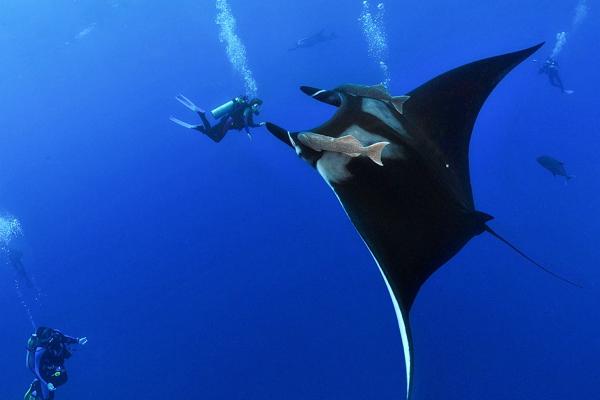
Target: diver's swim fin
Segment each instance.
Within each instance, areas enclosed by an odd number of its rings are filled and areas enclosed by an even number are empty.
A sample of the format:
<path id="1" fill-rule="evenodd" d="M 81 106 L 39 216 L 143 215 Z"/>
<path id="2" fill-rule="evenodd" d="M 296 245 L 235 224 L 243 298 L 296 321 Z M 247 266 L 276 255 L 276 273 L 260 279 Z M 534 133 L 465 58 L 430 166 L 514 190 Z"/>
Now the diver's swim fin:
<path id="1" fill-rule="evenodd" d="M 172 117 L 168 118 L 173 122 L 185 128 L 190 129 L 194 129 L 199 130 L 197 129 L 201 126 L 199 125 L 193 125 L 182 121 L 176 118 Z"/>
<path id="2" fill-rule="evenodd" d="M 205 114 L 205 110 L 201 109 L 194 104 L 193 102 L 183 95 L 179 94 L 174 98 L 187 108 L 193 111 L 198 113 Z"/>

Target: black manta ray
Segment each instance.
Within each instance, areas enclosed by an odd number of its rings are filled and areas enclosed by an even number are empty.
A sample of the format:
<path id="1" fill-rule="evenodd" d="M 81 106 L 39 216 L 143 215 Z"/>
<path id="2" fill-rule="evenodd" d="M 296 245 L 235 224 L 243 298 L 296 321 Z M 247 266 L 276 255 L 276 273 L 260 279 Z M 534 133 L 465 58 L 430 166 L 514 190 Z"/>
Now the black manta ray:
<path id="1" fill-rule="evenodd" d="M 302 86 L 302 91 L 320 101 L 338 107 L 333 117 L 322 125 L 309 131 L 290 132 L 273 124 L 266 124 L 270 132 L 295 150 L 300 157 L 316 169 L 333 190 L 347 214 L 376 260 L 390 293 L 398 320 L 404 348 L 407 377 L 407 398 L 412 393 L 413 350 L 409 318 L 411 307 L 420 288 L 432 274 L 454 256 L 472 238 L 487 230 L 522 255 L 526 256 L 491 230 L 486 224 L 492 217 L 475 209 L 470 180 L 468 152 L 470 139 L 476 118 L 485 100 L 505 75 L 539 48 L 541 44 L 532 48 L 471 63 L 443 74 L 403 96 L 392 97 L 383 86 L 345 85 L 333 90 L 322 90 Z M 375 144 L 384 145 L 379 165 L 362 154 Z M 336 151 L 336 144 L 344 145 L 343 150 Z M 357 141 L 364 147 L 359 149 Z"/>

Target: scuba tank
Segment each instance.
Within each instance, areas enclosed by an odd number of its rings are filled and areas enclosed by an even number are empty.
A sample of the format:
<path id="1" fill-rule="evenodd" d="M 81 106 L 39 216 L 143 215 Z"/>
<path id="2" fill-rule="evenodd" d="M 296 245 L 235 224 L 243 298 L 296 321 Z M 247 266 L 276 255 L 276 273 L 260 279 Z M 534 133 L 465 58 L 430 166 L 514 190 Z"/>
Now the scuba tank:
<path id="1" fill-rule="evenodd" d="M 27 350 L 31 352 L 34 352 L 40 343 L 41 341 L 37 334 L 33 333 L 28 340 L 27 345 Z"/>
<path id="2" fill-rule="evenodd" d="M 238 104 L 243 102 L 243 99 L 239 97 L 236 98 L 210 111 L 210 113 L 214 119 L 219 119 L 229 113 L 233 111 L 234 107 Z"/>

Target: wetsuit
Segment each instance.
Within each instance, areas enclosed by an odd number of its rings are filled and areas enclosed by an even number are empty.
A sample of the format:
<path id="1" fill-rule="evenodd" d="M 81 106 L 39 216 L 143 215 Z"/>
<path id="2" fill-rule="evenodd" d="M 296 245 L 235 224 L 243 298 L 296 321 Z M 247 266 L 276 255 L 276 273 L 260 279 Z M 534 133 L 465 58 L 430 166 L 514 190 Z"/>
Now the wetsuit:
<path id="1" fill-rule="evenodd" d="M 196 129 L 205 134 L 215 142 L 220 142 L 229 130 L 234 129 L 238 131 L 244 129 L 249 134 L 250 132 L 249 127 L 260 127 L 261 125 L 254 122 L 253 116 L 254 112 L 251 105 L 247 102 L 243 100 L 234 100 L 235 103 L 232 110 L 226 115 L 220 118 L 218 123 L 212 126 L 204 113 L 198 113 L 202 120 L 203 126 L 196 127 Z"/>
<path id="2" fill-rule="evenodd" d="M 32 337 L 29 342 L 26 361 L 27 366 L 35 376 L 35 378 L 25 396 L 25 400 L 31 400 L 35 399 L 44 400 L 52 400 L 55 393 L 48 388 L 49 382 L 56 388 L 65 384 L 68 378 L 67 372 L 64 366 L 64 361 L 71 356 L 69 345 L 78 344 L 78 339 L 65 335 L 59 331 L 49 328 L 40 327 Z"/>
<path id="3" fill-rule="evenodd" d="M 559 66 L 557 61 L 551 58 L 546 60 L 542 66 L 539 71 L 540 74 L 548 74 L 549 81 L 552 86 L 560 88 L 562 92 L 566 93 L 567 92 L 559 75 Z"/>

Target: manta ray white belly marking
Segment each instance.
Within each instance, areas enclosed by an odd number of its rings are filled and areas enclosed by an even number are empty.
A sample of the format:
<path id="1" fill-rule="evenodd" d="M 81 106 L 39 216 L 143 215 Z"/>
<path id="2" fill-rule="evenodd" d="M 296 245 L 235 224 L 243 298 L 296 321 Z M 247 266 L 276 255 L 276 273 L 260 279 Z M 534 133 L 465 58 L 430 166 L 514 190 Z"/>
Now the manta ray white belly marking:
<path id="1" fill-rule="evenodd" d="M 411 385 L 412 365 L 412 354 L 411 343 L 409 339 L 407 324 L 408 315 L 404 314 L 401 308 L 390 284 L 382 268 L 360 232 L 358 232 L 361 239 L 369 251 L 378 268 L 385 283 L 392 301 L 397 320 L 402 342 L 405 363 L 407 394 L 409 393 Z M 331 181 L 327 179 L 319 167 L 317 162 L 317 169 L 325 181 L 336 197 L 347 217 L 351 220 L 351 219 L 343 203 L 331 185 Z"/>
<path id="2" fill-rule="evenodd" d="M 319 173 L 328 184 L 332 183 L 341 183 L 351 178 L 352 174 L 348 171 L 347 166 L 352 157 L 341 153 L 329 152 L 324 152 L 317 162 L 316 167 Z"/>

